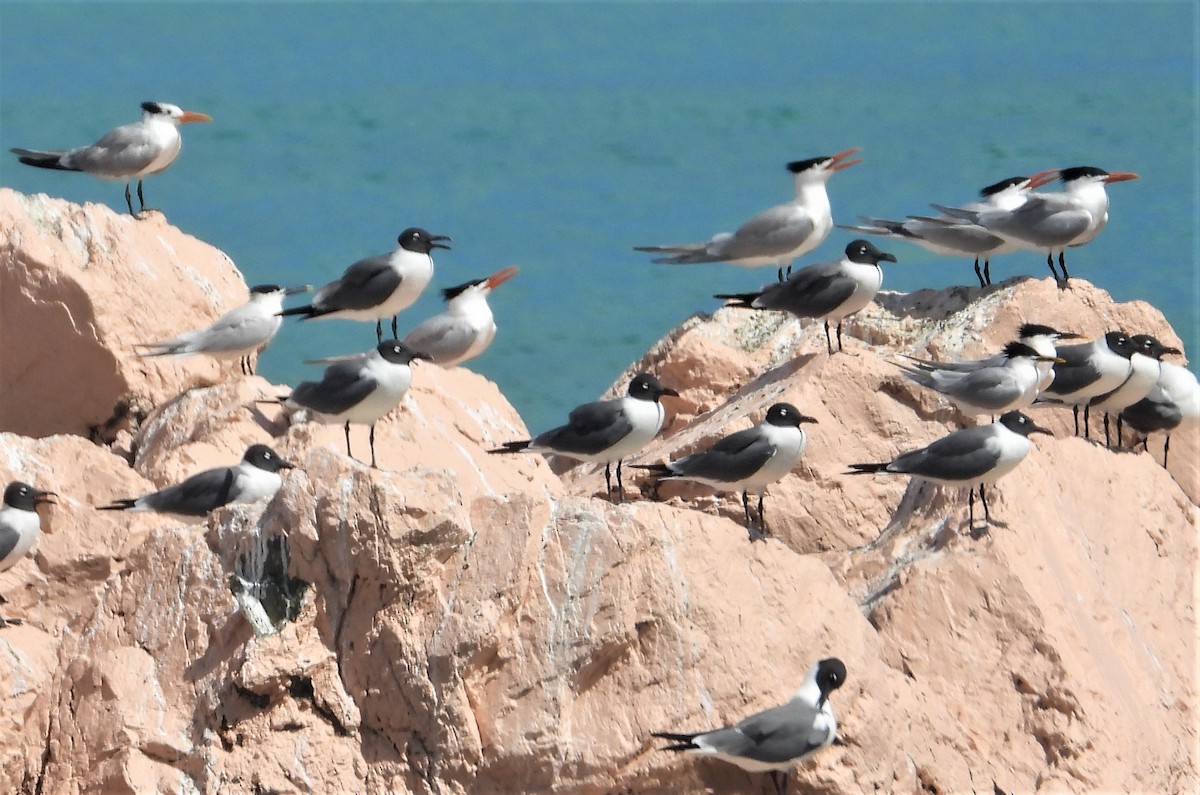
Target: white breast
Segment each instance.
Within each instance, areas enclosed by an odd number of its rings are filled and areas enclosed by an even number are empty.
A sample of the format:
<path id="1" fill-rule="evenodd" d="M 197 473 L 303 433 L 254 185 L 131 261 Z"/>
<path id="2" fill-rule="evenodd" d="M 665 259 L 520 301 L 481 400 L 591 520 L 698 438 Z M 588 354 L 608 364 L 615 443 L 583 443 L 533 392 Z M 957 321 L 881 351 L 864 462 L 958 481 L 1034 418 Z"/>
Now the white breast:
<path id="1" fill-rule="evenodd" d="M 839 321 L 861 310 L 871 303 L 881 287 L 883 275 L 882 270 L 878 265 L 874 265 L 855 263 L 843 263 L 846 269 L 846 273 L 855 281 L 856 287 L 851 296 L 831 314 L 826 319 L 832 322 Z"/>
<path id="2" fill-rule="evenodd" d="M 663 407 L 658 401 L 644 400 L 626 396 L 621 398 L 622 410 L 632 426 L 632 430 L 619 442 L 607 451 L 594 459 L 603 462 L 618 461 L 639 451 L 654 438 L 661 428 L 665 418 L 665 412 Z"/>
<path id="3" fill-rule="evenodd" d="M 4 571 L 10 568 L 31 551 L 35 545 L 40 531 L 40 519 L 37 512 L 17 509 L 6 505 L 0 509 L 0 525 L 8 530 L 17 534 L 18 538 L 16 545 L 0 562 L 0 571 Z"/>
<path id="4" fill-rule="evenodd" d="M 269 472 L 245 463 L 240 463 L 237 468 L 236 486 L 236 495 L 231 502 L 236 503 L 252 503 L 264 499 L 272 498 L 278 491 L 282 484 L 282 477 L 277 472 Z"/>

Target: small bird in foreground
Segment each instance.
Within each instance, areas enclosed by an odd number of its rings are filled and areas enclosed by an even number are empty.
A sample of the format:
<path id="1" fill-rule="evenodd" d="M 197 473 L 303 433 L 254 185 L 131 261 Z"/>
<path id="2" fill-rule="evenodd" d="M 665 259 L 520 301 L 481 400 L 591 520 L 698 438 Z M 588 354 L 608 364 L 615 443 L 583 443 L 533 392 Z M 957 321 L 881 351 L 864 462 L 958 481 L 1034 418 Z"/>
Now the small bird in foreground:
<path id="1" fill-rule="evenodd" d="M 1053 361 L 1046 361 L 1058 358 L 1056 348 L 1058 341 L 1064 339 L 1079 339 L 1081 335 L 1068 332 L 1061 332 L 1046 325 L 1031 323 L 1024 323 L 1018 329 L 1018 341 L 1034 350 L 1044 358 L 1036 364 L 1040 375 L 1038 387 L 1039 394 L 1054 380 Z M 939 362 L 906 356 L 916 367 L 926 370 L 950 370 L 963 372 L 1002 365 L 1007 357 L 1001 352 L 985 359 L 979 360 Z"/>
<path id="2" fill-rule="evenodd" d="M 426 353 L 433 362 L 444 367 L 450 367 L 477 357 L 489 347 L 496 333 L 496 324 L 487 299 L 492 290 L 518 273 L 518 267 L 509 266 L 485 278 L 472 281 L 443 290 L 443 296 L 447 304 L 445 311 L 420 323 L 404 337 L 403 342 L 410 347 Z"/>
<path id="3" fill-rule="evenodd" d="M 786 281 L 764 286 L 758 293 L 718 294 L 715 298 L 731 301 L 731 307 L 786 311 L 800 318 L 823 319 L 829 355 L 833 353 L 829 322 L 835 322 L 837 327 L 838 351 L 842 350 L 842 319 L 858 312 L 871 303 L 881 287 L 883 276 L 879 263 L 883 261 L 896 262 L 894 255 L 880 251 L 868 241 L 860 239 L 848 243 L 842 260 L 809 265 L 789 275 Z"/>
<path id="4" fill-rule="evenodd" d="M 763 504 L 766 487 L 789 474 L 807 447 L 807 435 L 801 427 L 802 423 L 817 423 L 816 419 L 804 415 L 792 404 L 781 402 L 770 406 L 762 423 L 726 436 L 707 449 L 664 464 L 633 466 L 651 471 L 661 480 L 687 480 L 701 483 L 721 491 L 741 492 L 747 528 L 751 541 L 765 539 L 767 532 Z M 749 492 L 758 493 L 758 530 L 750 516 Z"/>
<path id="5" fill-rule="evenodd" d="M 615 461 L 618 497 L 623 503 L 625 496 L 621 474 L 622 460 L 638 452 L 657 435 L 665 420 L 665 411 L 659 399 L 666 395 L 678 397 L 678 392 L 665 386 L 652 374 L 640 373 L 631 380 L 626 397 L 593 402 L 576 407 L 570 412 L 567 424 L 544 432 L 532 439 L 510 442 L 487 452 L 500 454 L 523 452 L 555 454 L 581 461 L 605 464 L 606 492 L 611 500 L 612 492 L 611 466 Z"/>
<path id="6" fill-rule="evenodd" d="M 1019 411 L 1011 411 L 1001 416 L 997 422 L 956 431 L 920 449 L 903 453 L 889 462 L 852 464 L 850 474 L 891 473 L 911 475 L 933 483 L 952 486 L 965 486 L 969 488 L 969 528 L 974 531 L 973 505 L 976 485 L 983 505 L 985 524 L 991 521 L 984 487 L 995 483 L 1024 460 L 1031 448 L 1029 436 L 1036 433 L 1052 434 Z"/>
<path id="7" fill-rule="evenodd" d="M 397 337 L 397 314 L 414 303 L 431 281 L 435 269 L 431 253 L 434 248 L 450 249 L 441 241 L 450 241 L 449 237 L 431 234 L 422 228 L 407 228 L 399 235 L 396 249 L 392 253 L 362 259 L 349 266 L 340 279 L 324 285 L 316 291 L 311 305 L 283 310 L 282 316 L 300 315 L 303 320 L 318 318 L 342 318 L 364 321 L 377 320 L 377 342 L 383 343 L 382 319 L 392 316 L 392 337 Z"/>
<path id="8" fill-rule="evenodd" d="M 1060 404 L 1072 406 L 1075 420 L 1075 434 L 1079 435 L 1079 406 L 1084 408 L 1084 438 L 1090 438 L 1089 420 L 1091 399 L 1117 389 L 1128 379 L 1132 371 L 1131 357 L 1138 348 L 1123 331 L 1111 331 L 1091 342 L 1057 347 L 1057 355 L 1064 361 L 1053 364 L 1054 378 L 1039 399 L 1039 404 Z"/>
<path id="9" fill-rule="evenodd" d="M 782 795 L 787 791 L 787 775 L 797 762 L 834 742 L 837 732 L 837 721 L 828 698 L 830 694 L 844 684 L 847 672 L 843 662 L 836 658 L 825 658 L 813 666 L 800 687 L 788 702 L 748 717 L 733 726 L 697 733 L 653 732 L 652 736 L 668 740 L 675 744 L 660 749 L 711 756 L 750 772 L 769 772 L 777 794 Z"/>
<path id="10" fill-rule="evenodd" d="M 282 485 L 280 470 L 295 468 L 266 445 L 256 444 L 249 447 L 238 464 L 206 470 L 191 476 L 179 483 L 137 498 L 121 498 L 97 509 L 109 511 L 150 511 L 188 516 L 204 516 L 216 509 L 229 504 L 251 503 L 273 497 Z"/>
<path id="11" fill-rule="evenodd" d="M 211 121 L 211 117 L 202 113 L 184 110 L 173 104 L 156 102 L 144 102 L 141 106 L 143 113 L 140 121 L 118 127 L 107 133 L 94 144 L 65 151 L 44 151 L 15 148 L 10 150 L 18 155 L 21 163 L 45 169 L 84 172 L 99 178 L 125 182 L 125 197 L 130 214 L 138 220 L 145 209 L 142 181 L 144 177 L 164 171 L 172 164 L 180 152 L 182 141 L 178 128 L 181 123 Z M 140 212 L 133 211 L 129 184 L 136 178 Z"/>
<path id="12" fill-rule="evenodd" d="M 284 296 L 310 291 L 312 286 L 286 287 L 275 285 L 258 285 L 251 288 L 249 300 L 221 317 L 208 327 L 184 333 L 172 339 L 149 343 L 138 343 L 136 347 L 152 349 L 138 355 L 149 356 L 206 354 L 217 359 L 238 358 L 243 374 L 254 375 L 252 357 L 261 353 L 277 333 L 282 323 L 281 313 Z"/>
<path id="13" fill-rule="evenodd" d="M 1163 453 L 1163 467 L 1167 466 L 1171 433 L 1181 428 L 1194 429 L 1200 424 L 1200 385 L 1195 374 L 1185 367 L 1169 362 L 1162 362 L 1158 381 L 1146 397 L 1121 411 L 1119 418 L 1143 435 L 1142 443 L 1145 450 L 1149 434 L 1160 430 L 1166 432 Z"/>
<path id="14" fill-rule="evenodd" d="M 344 423 L 347 455 L 352 457 L 350 442 L 350 423 L 370 425 L 369 441 L 371 455 L 370 468 L 377 468 L 375 449 L 375 423 L 398 405 L 411 384 L 412 374 L 410 365 L 413 360 L 430 358 L 422 352 L 413 351 L 399 340 L 382 341 L 373 351 L 349 356 L 312 360 L 309 364 L 329 364 L 320 381 L 306 381 L 299 384 L 291 394 L 281 400 L 285 407 L 293 410 L 306 409 L 315 413 L 314 419 L 327 424 Z"/>
<path id="15" fill-rule="evenodd" d="M 900 368 L 909 379 L 946 397 L 966 415 L 989 414 L 995 415 L 1029 407 L 1038 396 L 1041 377 L 1038 365 L 1045 364 L 1047 368 L 1063 359 L 1052 356 L 1044 356 L 1034 349 L 1020 342 L 1010 342 L 1004 347 L 1002 363 L 992 366 L 981 366 L 971 370 L 927 369 L 917 366 Z"/>
<path id="16" fill-rule="evenodd" d="M 3 504 L 0 508 L 0 572 L 7 571 L 32 550 L 40 534 L 40 518 L 37 512 L 38 505 L 54 502 L 55 493 L 36 489 L 31 485 L 18 481 L 13 481 L 6 487 L 3 497 Z M 0 628 L 21 623 L 20 619 L 0 617 Z"/>
<path id="17" fill-rule="evenodd" d="M 1108 393 L 1093 398 L 1087 403 L 1088 408 L 1104 412 L 1105 445 L 1110 445 L 1110 414 L 1117 414 L 1117 438 L 1119 447 L 1122 427 L 1121 411 L 1147 397 L 1158 381 L 1161 373 L 1162 355 L 1182 353 L 1179 349 L 1164 345 L 1151 335 L 1138 334 L 1129 337 L 1135 348 L 1130 358 L 1131 371 L 1129 376 L 1120 386 Z"/>
<path id="18" fill-rule="evenodd" d="M 830 156 L 824 156 L 788 163 L 787 168 L 794 175 L 795 197 L 790 201 L 760 212 L 732 233 L 718 233 L 705 243 L 635 247 L 637 251 L 670 254 L 652 262 L 667 264 L 687 264 L 721 262 L 747 267 L 775 266 L 779 268 L 779 281 L 783 280 L 783 269 L 797 258 L 814 250 L 825 240 L 832 228 L 832 216 L 826 184 L 832 174 L 863 161 L 846 159 L 860 150 L 852 148 Z"/>

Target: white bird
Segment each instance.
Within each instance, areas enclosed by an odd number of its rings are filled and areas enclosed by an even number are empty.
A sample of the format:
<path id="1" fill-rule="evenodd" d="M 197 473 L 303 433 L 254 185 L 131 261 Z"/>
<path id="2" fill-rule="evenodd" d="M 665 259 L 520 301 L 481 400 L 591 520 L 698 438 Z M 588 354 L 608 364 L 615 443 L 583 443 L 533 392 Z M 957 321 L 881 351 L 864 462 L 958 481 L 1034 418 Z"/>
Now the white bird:
<path id="1" fill-rule="evenodd" d="M 848 244 L 841 260 L 810 265 L 790 274 L 786 281 L 766 285 L 759 292 L 738 294 L 716 294 L 715 298 L 732 301 L 731 307 L 786 311 L 800 318 L 815 318 L 823 320 L 829 355 L 833 353 L 830 331 L 830 321 L 837 324 L 838 351 L 842 350 L 842 320 L 860 311 L 872 302 L 882 285 L 883 273 L 879 265 L 881 261 L 897 262 L 893 255 L 881 251 L 868 241 L 859 239 Z"/>
<path id="2" fill-rule="evenodd" d="M 667 264 L 685 264 L 721 262 L 747 267 L 777 266 L 780 270 L 779 279 L 783 279 L 782 269 L 797 258 L 814 250 L 826 239 L 833 224 L 826 184 L 831 174 L 860 163 L 861 159 L 845 160 L 860 150 L 854 148 L 832 155 L 788 163 L 787 168 L 794 175 L 795 197 L 790 201 L 760 212 L 732 233 L 720 233 L 703 243 L 634 247 L 638 251 L 672 255 L 652 261 Z"/>
<path id="3" fill-rule="evenodd" d="M 1196 375 L 1185 367 L 1169 362 L 1162 362 L 1158 381 L 1145 398 L 1122 411 L 1119 418 L 1144 435 L 1142 443 L 1145 449 L 1149 434 L 1161 430 L 1166 432 L 1163 453 L 1163 467 L 1167 466 L 1170 438 L 1172 432 L 1182 428 L 1193 429 L 1200 425 L 1200 384 Z"/>
<path id="4" fill-rule="evenodd" d="M 751 541 L 764 539 L 767 533 L 763 505 L 766 487 L 790 473 L 806 449 L 808 436 L 800 426 L 804 423 L 817 423 L 816 419 L 804 415 L 792 404 L 781 402 L 770 406 L 762 423 L 724 437 L 709 448 L 664 464 L 634 466 L 654 472 L 660 480 L 686 480 L 700 483 L 721 491 L 741 492 L 746 522 Z M 756 533 L 750 512 L 748 495 L 751 491 L 758 494 L 759 529 Z"/>
<path id="5" fill-rule="evenodd" d="M 1129 338 L 1135 349 L 1130 358 L 1131 371 L 1129 376 L 1120 386 L 1108 393 L 1092 398 L 1088 404 L 1089 408 L 1104 412 L 1105 445 L 1110 444 L 1109 414 L 1118 415 L 1117 434 L 1119 447 L 1122 425 L 1119 412 L 1147 397 L 1159 381 L 1163 355 L 1182 353 L 1179 349 L 1164 345 L 1151 335 L 1137 334 Z"/>
<path id="6" fill-rule="evenodd" d="M 317 420 L 329 424 L 344 423 L 347 455 L 352 456 L 350 444 L 350 423 L 370 425 L 371 468 L 377 468 L 374 444 L 376 422 L 398 405 L 411 384 L 412 374 L 410 363 L 415 359 L 428 359 L 424 353 L 413 351 L 398 340 L 385 340 L 370 352 L 352 356 L 313 360 L 308 363 L 321 364 L 330 363 L 320 381 L 305 381 L 298 385 L 292 393 L 281 401 L 290 410 L 306 409 L 314 413 Z"/>
<path id="7" fill-rule="evenodd" d="M 5 489 L 0 514 L 0 572 L 10 569 L 34 548 L 40 533 L 40 518 L 37 512 L 37 505 L 53 502 L 54 493 L 37 489 L 23 482 L 13 481 Z M 0 615 L 0 628 L 21 623 L 19 619 L 6 619 Z"/>
<path id="8" fill-rule="evenodd" d="M 447 304 L 445 311 L 420 323 L 404 337 L 403 342 L 411 348 L 427 354 L 433 362 L 444 367 L 450 367 L 479 356 L 489 347 L 496 333 L 496 325 L 487 299 L 492 290 L 518 273 L 518 267 L 509 266 L 484 279 L 480 279 L 442 290 Z"/>
<path id="9" fill-rule="evenodd" d="M 280 328 L 283 299 L 287 295 L 310 291 L 311 285 L 284 288 L 277 285 L 258 285 L 251 288 L 249 301 L 225 314 L 208 327 L 187 332 L 168 340 L 149 343 L 139 343 L 135 346 L 152 349 L 139 355 L 149 356 L 206 354 L 217 359 L 239 358 L 243 374 L 253 375 L 252 357 L 260 353 L 271 341 Z"/>
<path id="10" fill-rule="evenodd" d="M 204 516 L 223 505 L 250 503 L 273 497 L 282 485 L 280 470 L 295 468 L 292 464 L 284 460 L 267 445 L 255 444 L 247 449 L 241 461 L 236 465 L 211 469 L 193 475 L 179 483 L 140 497 L 117 499 L 97 509 L 109 511 L 150 511 L 190 516 Z"/>
<path id="11" fill-rule="evenodd" d="M 1079 407 L 1084 406 L 1084 438 L 1090 438 L 1089 417 L 1091 399 L 1108 393 L 1124 384 L 1132 372 L 1131 358 L 1136 349 L 1134 343 L 1122 331 L 1112 331 L 1092 342 L 1058 347 L 1057 354 L 1063 361 L 1053 365 L 1054 379 L 1044 391 L 1038 403 L 1072 405 L 1075 422 L 1075 435 L 1079 433 Z"/>
<path id="12" fill-rule="evenodd" d="M 981 287 L 991 284 L 990 271 L 990 258 L 995 255 L 1012 252 L 1017 247 L 975 223 L 948 215 L 937 217 L 910 214 L 904 222 L 860 216 L 865 225 L 836 225 L 840 228 L 861 234 L 875 235 L 913 243 L 933 253 L 946 256 L 974 258 L 974 268 Z M 959 209 L 966 211 L 1013 210 L 1025 202 L 1032 182 L 1039 174 L 1032 177 L 1012 177 L 983 188 L 980 192 L 981 200 L 964 204 Z M 982 271 L 979 262 L 981 257 L 985 260 Z"/>
<path id="13" fill-rule="evenodd" d="M 837 721 L 828 699 L 830 694 L 844 684 L 847 672 L 843 662 L 836 658 L 825 658 L 811 668 L 802 684 L 789 701 L 784 704 L 753 715 L 732 726 L 696 733 L 653 732 L 652 736 L 668 740 L 674 743 L 661 749 L 709 756 L 732 764 L 748 772 L 769 772 L 778 795 L 787 792 L 787 774 L 798 761 L 831 744 L 836 739 Z"/>
<path id="14" fill-rule="evenodd" d="M 1040 376 L 1037 388 L 1039 393 L 1045 390 L 1054 379 L 1053 360 L 1057 358 L 1056 345 L 1059 340 L 1081 338 L 1079 334 L 1063 332 L 1042 324 L 1024 323 L 1018 328 L 1018 341 L 1034 350 L 1043 358 L 1036 363 Z M 939 362 L 906 356 L 917 367 L 924 370 L 950 370 L 963 372 L 1002 365 L 1006 357 L 1004 353 L 999 353 L 981 360 Z"/>
<path id="15" fill-rule="evenodd" d="M 107 133 L 92 145 L 79 147 L 66 151 L 45 151 L 13 148 L 21 163 L 47 169 L 84 172 L 99 178 L 125 182 L 125 196 L 130 214 L 137 218 L 142 216 L 132 208 L 130 185 L 133 179 L 137 179 L 137 193 L 141 211 L 146 210 L 143 194 L 142 178 L 162 172 L 172 164 L 180 152 L 182 141 L 178 128 L 181 123 L 211 121 L 211 117 L 203 113 L 184 110 L 172 103 L 144 102 L 141 106 L 143 113 L 140 121 L 118 127 Z"/>
<path id="16" fill-rule="evenodd" d="M 362 259 L 348 267 L 341 278 L 323 286 L 316 291 L 311 305 L 283 310 L 282 316 L 300 315 L 302 320 L 330 317 L 377 322 L 377 342 L 382 342 L 382 319 L 391 316 L 393 338 L 397 333 L 396 315 L 416 301 L 432 279 L 434 268 L 431 252 L 434 248 L 450 249 L 442 241 L 449 241 L 449 237 L 432 234 L 421 228 L 407 228 L 399 235 L 396 249 L 392 253 Z"/>
<path id="17" fill-rule="evenodd" d="M 496 454 L 526 452 L 555 454 L 581 461 L 605 464 L 606 493 L 612 498 L 611 464 L 615 462 L 619 501 L 625 500 L 621 472 L 623 459 L 638 452 L 657 435 L 665 419 L 665 411 L 660 402 L 662 395 L 679 396 L 676 391 L 666 387 L 652 374 L 640 373 L 631 380 L 626 396 L 611 400 L 596 401 L 579 406 L 571 411 L 566 424 L 541 433 L 532 439 L 504 443 L 502 447 L 487 451 Z"/>
<path id="18" fill-rule="evenodd" d="M 932 483 L 969 487 L 969 528 L 974 529 L 973 506 L 976 485 L 984 508 L 985 523 L 991 521 L 984 488 L 1013 470 L 1028 454 L 1032 446 L 1028 437 L 1034 433 L 1052 434 L 1048 430 L 1037 425 L 1026 415 L 1018 411 L 1011 411 L 1001 416 L 997 422 L 956 431 L 920 449 L 903 453 L 889 462 L 878 463 L 850 464 L 852 474 L 891 473 L 911 475 Z"/>
<path id="19" fill-rule="evenodd" d="M 918 366 L 900 368 L 909 379 L 946 397 L 966 415 L 989 414 L 996 415 L 1030 406 L 1038 396 L 1042 376 L 1039 365 L 1049 368 L 1063 359 L 1053 356 L 1044 356 L 1034 349 L 1020 342 L 1012 342 L 1005 345 L 1000 363 L 962 371 L 947 369 L 928 369 Z"/>
<path id="20" fill-rule="evenodd" d="M 1063 192 L 1054 193 L 1030 194 L 1025 202 L 1015 209 L 974 211 L 932 205 L 951 216 L 967 219 L 1022 248 L 1047 252 L 1047 263 L 1060 286 L 1066 286 L 1070 278 L 1065 265 L 1064 248 L 1081 246 L 1091 241 L 1107 225 L 1109 201 L 1105 185 L 1116 182 L 1137 179 L 1139 175 L 1129 172 L 1110 173 L 1090 165 L 1044 171 L 1033 182 L 1031 187 L 1036 188 L 1058 177 L 1063 185 Z M 1062 272 L 1061 278 L 1055 269 L 1053 257 L 1056 252 Z"/>

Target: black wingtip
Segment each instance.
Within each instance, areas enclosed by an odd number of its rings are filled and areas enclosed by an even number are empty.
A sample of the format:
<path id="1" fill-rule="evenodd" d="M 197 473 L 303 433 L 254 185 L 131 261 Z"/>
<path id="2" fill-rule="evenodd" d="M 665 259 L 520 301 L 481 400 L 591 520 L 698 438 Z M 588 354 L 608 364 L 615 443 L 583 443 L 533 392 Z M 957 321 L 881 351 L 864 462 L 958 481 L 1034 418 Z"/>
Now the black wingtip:
<path id="1" fill-rule="evenodd" d="M 852 475 L 859 474 L 869 474 L 887 471 L 888 463 L 860 463 L 858 464 L 849 464 L 850 471 L 843 473 Z"/>
<path id="2" fill-rule="evenodd" d="M 521 452 L 529 447 L 531 440 L 523 440 L 519 441 L 509 442 L 503 443 L 503 447 L 490 449 L 487 452 L 491 454 L 500 454 Z"/>
<path id="3" fill-rule="evenodd" d="M 662 476 L 672 474 L 668 464 L 659 463 L 657 464 L 629 464 L 626 468 L 630 468 L 648 471 L 658 476 Z"/>
<path id="4" fill-rule="evenodd" d="M 716 294 L 712 297 L 729 302 L 726 306 L 737 308 L 753 308 L 753 302 L 759 297 L 759 293 L 746 293 L 742 294 Z"/>
<path id="5" fill-rule="evenodd" d="M 97 506 L 97 510 L 108 511 L 115 511 L 128 510 L 134 507 L 136 503 L 136 499 L 132 498 L 125 498 L 115 500 L 108 505 L 102 506 Z"/>

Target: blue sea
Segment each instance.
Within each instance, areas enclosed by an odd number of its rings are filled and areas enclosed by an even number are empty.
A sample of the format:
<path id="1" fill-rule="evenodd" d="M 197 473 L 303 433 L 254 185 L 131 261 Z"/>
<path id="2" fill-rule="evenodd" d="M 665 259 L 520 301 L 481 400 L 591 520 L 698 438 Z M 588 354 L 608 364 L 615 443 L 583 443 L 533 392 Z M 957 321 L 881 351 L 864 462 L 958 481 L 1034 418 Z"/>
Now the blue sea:
<path id="1" fill-rule="evenodd" d="M 447 287 L 517 264 L 522 273 L 492 296 L 500 330 L 491 350 L 469 365 L 497 382 L 535 432 L 560 422 L 571 407 L 599 395 L 626 364 L 690 314 L 716 308 L 712 293 L 753 289 L 774 274 L 719 265 L 674 268 L 652 265 L 633 245 L 703 240 L 792 195 L 785 163 L 860 146 L 865 163 L 834 176 L 830 188 L 836 221 L 853 224 L 856 214 L 898 218 L 927 211 L 928 201 L 959 204 L 998 179 L 1056 166 L 1089 165 L 1142 175 L 1111 187 L 1110 224 L 1094 243 L 1069 253 L 1070 271 L 1123 299 L 1145 299 L 1163 310 L 1198 359 L 1198 6 L 1195 2 L 923 3 L 282 3 L 0 3 L 0 145 L 53 148 L 90 143 L 111 127 L 137 119 L 142 100 L 167 101 L 214 116 L 211 124 L 186 125 L 184 152 L 171 170 L 146 182 L 148 205 L 164 208 L 171 223 L 227 251 L 252 283 L 324 283 L 357 258 L 390 251 L 401 229 L 416 225 L 453 238 L 453 251 L 438 253 L 434 287 Z M 318 371 L 301 360 L 373 346 L 375 330 L 365 323 L 288 323 L 260 364 L 268 379 L 293 383 Z M 5 151 L 0 161 L 0 185 L 124 209 L 121 185 L 21 166 Z M 885 288 L 905 290 L 976 283 L 969 262 L 938 257 L 902 243 L 886 245 L 902 262 L 886 271 Z M 1017 274 L 1049 275 L 1042 256 L 1027 251 L 998 258 L 991 265 L 996 282 Z M 400 318 L 405 329 L 441 308 L 434 289 Z M 852 235 L 837 229 L 807 262 L 836 258 Z"/>

